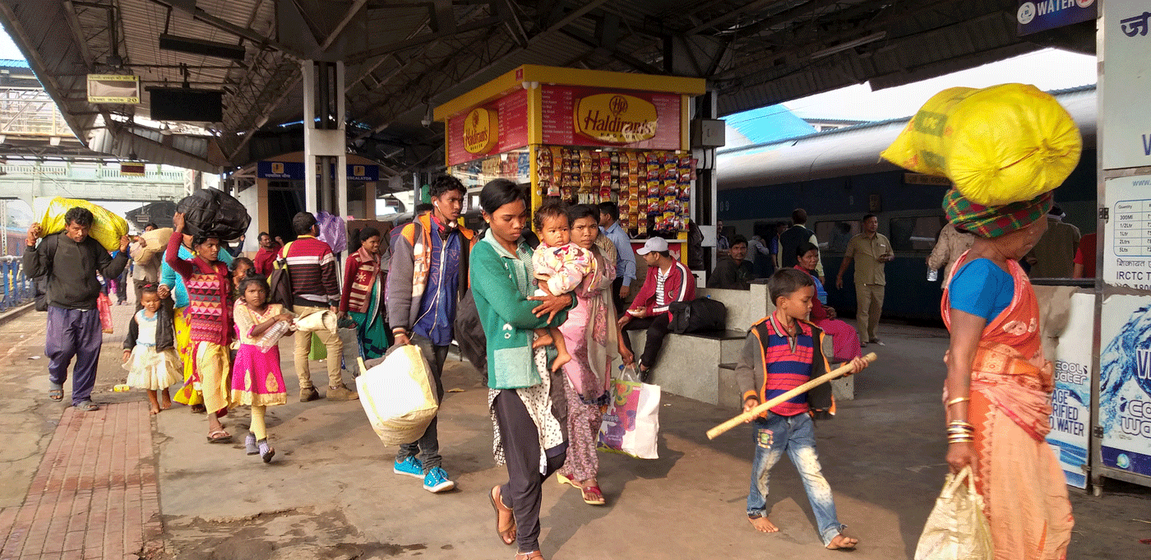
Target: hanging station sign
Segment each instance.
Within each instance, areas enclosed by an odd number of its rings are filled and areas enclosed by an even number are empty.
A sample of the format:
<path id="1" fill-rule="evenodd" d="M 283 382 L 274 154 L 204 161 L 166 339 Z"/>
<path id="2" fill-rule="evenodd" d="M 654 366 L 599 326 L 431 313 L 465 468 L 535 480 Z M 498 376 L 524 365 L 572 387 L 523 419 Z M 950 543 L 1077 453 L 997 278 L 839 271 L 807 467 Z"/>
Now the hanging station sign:
<path id="1" fill-rule="evenodd" d="M 1097 5 L 1095 0 L 1021 0 L 1017 9 L 1018 35 L 1025 35 L 1091 20 L 1096 18 Z"/>

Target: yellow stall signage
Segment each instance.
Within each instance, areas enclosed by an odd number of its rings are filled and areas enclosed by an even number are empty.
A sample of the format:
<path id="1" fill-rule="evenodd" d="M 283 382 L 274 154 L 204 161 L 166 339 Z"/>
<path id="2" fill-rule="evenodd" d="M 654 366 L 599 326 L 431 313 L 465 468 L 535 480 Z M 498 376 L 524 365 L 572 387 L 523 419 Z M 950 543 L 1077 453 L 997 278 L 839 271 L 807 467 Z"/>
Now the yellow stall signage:
<path id="1" fill-rule="evenodd" d="M 472 154 L 486 154 L 496 145 L 498 138 L 498 117 L 497 112 L 483 108 L 475 108 L 467 116 L 463 125 L 463 137 L 465 150 Z"/>
<path id="2" fill-rule="evenodd" d="M 655 137 L 657 129 L 657 111 L 655 105 L 648 101 L 634 96 L 616 93 L 601 93 L 587 96 L 579 99 L 574 105 L 574 123 L 577 132 L 588 137 L 605 143 L 628 144 L 644 141 Z"/>

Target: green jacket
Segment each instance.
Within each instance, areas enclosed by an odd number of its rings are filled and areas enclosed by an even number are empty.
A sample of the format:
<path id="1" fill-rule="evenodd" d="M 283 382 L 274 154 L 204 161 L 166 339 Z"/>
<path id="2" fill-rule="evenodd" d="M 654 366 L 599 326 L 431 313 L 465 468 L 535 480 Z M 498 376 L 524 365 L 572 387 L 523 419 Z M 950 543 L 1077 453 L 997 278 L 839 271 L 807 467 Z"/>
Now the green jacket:
<path id="1" fill-rule="evenodd" d="M 521 241 L 514 256 L 497 242 L 489 230 L 475 246 L 470 257 L 469 275 L 478 313 L 487 339 L 488 378 L 489 387 L 495 389 L 514 389 L 534 386 L 543 382 L 534 365 L 532 351 L 533 329 L 548 327 L 547 317 L 537 317 L 531 312 L 540 302 L 527 300 L 536 291 L 532 262 L 532 250 Z M 557 314 L 553 321 L 554 325 L 562 324 L 566 318 L 566 310 Z"/>

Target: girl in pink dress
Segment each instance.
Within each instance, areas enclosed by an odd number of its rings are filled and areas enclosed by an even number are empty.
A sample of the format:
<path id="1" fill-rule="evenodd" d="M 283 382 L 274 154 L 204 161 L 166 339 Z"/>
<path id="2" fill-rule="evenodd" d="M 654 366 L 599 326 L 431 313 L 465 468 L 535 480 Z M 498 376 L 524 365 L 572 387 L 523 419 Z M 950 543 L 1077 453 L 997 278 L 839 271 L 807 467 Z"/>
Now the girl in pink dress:
<path id="1" fill-rule="evenodd" d="M 291 334 L 290 323 L 294 315 L 283 311 L 282 305 L 266 303 L 270 287 L 262 276 L 247 276 L 239 284 L 238 291 L 241 296 L 234 306 L 234 317 L 240 344 L 233 368 L 231 401 L 236 404 L 251 406 L 251 428 L 246 440 L 246 450 L 249 455 L 259 454 L 265 463 L 270 462 L 276 451 L 268 444 L 265 421 L 265 411 L 267 406 L 286 404 L 286 390 L 281 370 L 279 349 L 277 344 L 280 337 Z"/>

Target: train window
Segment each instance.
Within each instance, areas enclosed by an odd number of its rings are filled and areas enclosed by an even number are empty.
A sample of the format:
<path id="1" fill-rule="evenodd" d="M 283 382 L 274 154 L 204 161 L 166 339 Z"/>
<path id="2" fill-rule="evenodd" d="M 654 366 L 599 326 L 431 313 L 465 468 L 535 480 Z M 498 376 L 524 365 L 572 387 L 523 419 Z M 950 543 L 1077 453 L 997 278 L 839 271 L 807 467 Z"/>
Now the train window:
<path id="1" fill-rule="evenodd" d="M 815 223 L 815 233 L 821 250 L 831 252 L 845 252 L 850 239 L 860 232 L 860 223 L 856 220 L 850 221 L 824 221 Z"/>
<path id="2" fill-rule="evenodd" d="M 914 217 L 892 218 L 889 223 L 889 237 L 894 251 L 932 251 L 939 233 L 946 223 L 946 219 L 942 216 L 926 216 L 924 217 Z"/>

